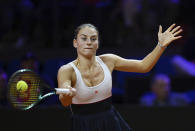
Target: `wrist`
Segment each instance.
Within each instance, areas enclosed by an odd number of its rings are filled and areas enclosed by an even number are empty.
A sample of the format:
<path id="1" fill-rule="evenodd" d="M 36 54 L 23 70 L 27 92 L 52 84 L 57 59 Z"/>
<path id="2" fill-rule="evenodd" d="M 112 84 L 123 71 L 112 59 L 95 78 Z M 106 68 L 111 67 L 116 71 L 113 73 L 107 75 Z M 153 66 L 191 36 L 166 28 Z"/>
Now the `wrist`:
<path id="1" fill-rule="evenodd" d="M 157 45 L 163 49 L 166 49 L 168 47 L 163 45 L 162 45 L 159 41 Z"/>

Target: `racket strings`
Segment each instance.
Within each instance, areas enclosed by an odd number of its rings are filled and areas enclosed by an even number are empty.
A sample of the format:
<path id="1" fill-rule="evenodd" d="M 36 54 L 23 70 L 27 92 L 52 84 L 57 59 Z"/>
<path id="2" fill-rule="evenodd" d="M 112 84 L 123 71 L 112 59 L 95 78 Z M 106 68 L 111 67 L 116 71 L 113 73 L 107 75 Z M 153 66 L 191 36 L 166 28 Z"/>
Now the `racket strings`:
<path id="1" fill-rule="evenodd" d="M 22 72 L 17 74 L 12 78 L 10 84 L 11 82 L 9 89 L 10 87 L 9 96 L 10 102 L 13 107 L 20 109 L 27 109 L 35 104 L 38 100 L 41 93 L 40 85 L 40 81 L 39 77 L 35 74 L 31 72 Z M 19 81 L 22 80 L 26 82 L 28 86 L 28 89 L 26 91 L 22 92 L 17 90 L 16 86 L 18 81 Z"/>

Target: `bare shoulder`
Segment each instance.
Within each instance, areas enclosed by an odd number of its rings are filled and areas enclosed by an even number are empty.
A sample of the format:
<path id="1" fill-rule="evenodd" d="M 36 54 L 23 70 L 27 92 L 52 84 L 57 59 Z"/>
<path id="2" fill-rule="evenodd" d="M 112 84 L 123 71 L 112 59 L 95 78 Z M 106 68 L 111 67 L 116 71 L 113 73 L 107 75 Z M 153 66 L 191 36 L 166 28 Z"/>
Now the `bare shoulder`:
<path id="1" fill-rule="evenodd" d="M 117 56 L 113 54 L 104 54 L 99 56 L 102 61 L 107 65 L 110 71 L 111 72 L 112 72 L 115 66 L 115 64 Z"/>
<path id="2" fill-rule="evenodd" d="M 113 54 L 105 54 L 98 56 L 105 62 L 113 62 L 114 63 L 116 61 L 117 57 L 117 55 Z"/>
<path id="3" fill-rule="evenodd" d="M 63 65 L 59 68 L 58 72 L 58 76 L 67 76 L 71 77 L 74 71 L 73 67 L 69 64 L 65 64 L 67 65 Z"/>
<path id="4" fill-rule="evenodd" d="M 67 65 L 63 65 L 59 68 L 58 72 L 69 72 L 73 71 L 73 67 L 69 64 L 65 64 Z"/>
<path id="5" fill-rule="evenodd" d="M 65 65 L 63 65 L 61 66 L 58 71 L 57 77 L 58 85 L 59 87 L 63 87 L 64 83 L 65 83 L 73 87 L 74 87 L 74 86 L 76 82 L 76 75 L 74 69 L 70 63 L 69 63 Z M 72 62 L 75 63 L 75 61 Z"/>

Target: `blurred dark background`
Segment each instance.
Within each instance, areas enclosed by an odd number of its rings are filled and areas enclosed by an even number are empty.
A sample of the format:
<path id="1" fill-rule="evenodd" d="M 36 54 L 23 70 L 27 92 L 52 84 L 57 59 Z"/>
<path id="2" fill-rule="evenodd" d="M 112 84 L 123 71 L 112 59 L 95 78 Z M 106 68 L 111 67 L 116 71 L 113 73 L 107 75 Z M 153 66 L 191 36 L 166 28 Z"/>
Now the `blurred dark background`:
<path id="1" fill-rule="evenodd" d="M 16 124 L 14 127 L 10 127 L 7 130 L 15 129 L 48 130 L 59 129 L 66 130 L 68 119 L 63 119 L 68 115 L 69 110 L 61 106 L 56 96 L 49 98 L 39 105 L 34 111 L 26 112 L 22 112 L 12 109 L 7 102 L 6 93 L 7 82 L 12 73 L 21 68 L 30 68 L 36 71 L 41 77 L 46 82 L 53 88 L 57 88 L 57 72 L 60 66 L 72 61 L 76 58 L 76 51 L 72 45 L 73 37 L 75 28 L 81 24 L 86 23 L 94 24 L 99 29 L 100 35 L 100 48 L 97 53 L 97 55 L 105 53 L 113 53 L 125 58 L 134 59 L 142 59 L 153 50 L 159 40 L 157 35 L 160 24 L 164 30 L 174 23 L 181 26 L 184 31 L 182 33 L 182 39 L 176 41 L 169 46 L 153 69 L 149 73 L 141 74 L 137 73 L 113 72 L 113 102 L 128 122 L 136 131 L 145 130 L 187 131 L 193 131 L 195 128 L 191 122 L 194 121 L 195 89 L 195 25 L 194 9 L 195 3 L 193 0 L 7 0 L 5 1 L 0 1 L 0 100 L 1 124 L 0 129 L 6 130 L 8 123 Z M 154 99 L 157 97 L 156 92 L 163 92 L 163 86 L 166 87 L 166 83 L 170 90 L 164 92 L 167 97 L 164 102 Z M 158 77 L 162 83 L 158 84 L 153 80 L 160 74 L 166 77 Z M 23 128 L 17 124 L 25 121 L 25 118 L 29 120 Z M 159 86 L 160 90 L 153 90 L 154 85 Z M 35 122 L 35 128 L 30 128 L 32 122 Z M 49 122 L 55 126 L 51 126 L 43 125 Z M 62 127 L 53 128 L 59 124 L 59 120 Z M 36 120 L 36 116 L 39 116 L 40 121 Z M 40 129 L 36 124 L 39 123 Z"/>

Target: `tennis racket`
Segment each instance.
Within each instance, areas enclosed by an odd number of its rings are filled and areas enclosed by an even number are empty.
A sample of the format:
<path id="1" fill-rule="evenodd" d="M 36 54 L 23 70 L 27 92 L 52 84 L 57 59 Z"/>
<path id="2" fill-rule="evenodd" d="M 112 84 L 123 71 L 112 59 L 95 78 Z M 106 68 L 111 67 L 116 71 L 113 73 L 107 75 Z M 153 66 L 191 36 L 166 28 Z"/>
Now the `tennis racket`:
<path id="1" fill-rule="evenodd" d="M 23 69 L 16 71 L 10 78 L 8 84 L 8 93 L 7 91 L 8 100 L 11 106 L 17 109 L 23 110 L 27 110 L 30 109 L 40 102 L 42 100 L 46 98 L 47 97 L 58 94 L 65 94 L 69 93 L 70 89 L 58 88 L 52 88 L 43 81 L 40 78 L 36 73 L 29 69 Z M 18 90 L 16 86 L 17 86 L 18 81 L 22 81 L 21 80 L 26 82 L 26 83 L 28 87 L 25 91 L 22 92 Z"/>

